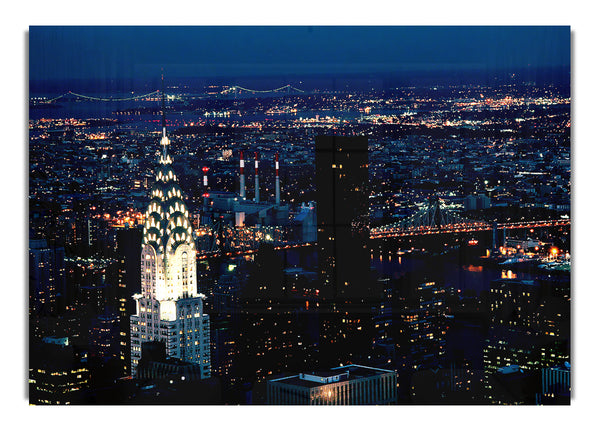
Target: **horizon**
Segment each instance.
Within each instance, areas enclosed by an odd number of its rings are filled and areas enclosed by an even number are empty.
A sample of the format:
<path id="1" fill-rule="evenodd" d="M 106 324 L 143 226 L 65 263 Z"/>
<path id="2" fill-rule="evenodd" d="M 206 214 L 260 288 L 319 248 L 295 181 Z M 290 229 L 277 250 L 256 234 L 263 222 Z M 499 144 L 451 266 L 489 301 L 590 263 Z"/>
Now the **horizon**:
<path id="1" fill-rule="evenodd" d="M 304 85 L 302 89 L 306 91 L 319 90 L 344 89 L 349 91 L 366 90 L 384 91 L 393 89 L 422 88 L 433 86 L 444 87 L 491 87 L 509 84 L 543 86 L 570 87 L 571 71 L 569 66 L 546 66 L 542 67 L 524 67 L 513 69 L 500 68 L 493 70 L 477 68 L 446 70 L 424 70 L 376 72 L 357 72 L 340 74 L 328 73 L 221 76 L 169 76 L 165 69 L 166 88 L 194 91 L 210 85 L 249 85 L 258 90 L 270 89 L 283 85 L 291 84 L 297 87 Z M 29 79 L 29 95 L 46 95 L 62 93 L 69 91 L 93 91 L 97 94 L 141 92 L 160 89 L 160 75 L 150 78 L 75 78 Z"/>

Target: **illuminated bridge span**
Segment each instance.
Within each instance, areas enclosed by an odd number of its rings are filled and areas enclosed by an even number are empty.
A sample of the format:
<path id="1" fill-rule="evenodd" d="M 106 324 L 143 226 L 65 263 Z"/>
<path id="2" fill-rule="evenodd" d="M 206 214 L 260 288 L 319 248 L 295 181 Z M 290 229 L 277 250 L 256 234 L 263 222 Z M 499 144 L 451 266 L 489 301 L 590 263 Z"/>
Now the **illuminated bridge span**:
<path id="1" fill-rule="evenodd" d="M 95 101 L 111 102 L 124 101 L 137 100 L 147 98 L 151 96 L 158 95 L 161 90 L 157 90 L 146 94 L 121 98 L 104 98 L 84 95 L 69 91 L 63 94 L 53 98 L 45 100 L 43 103 L 52 103 L 57 100 L 67 97 L 80 98 Z"/>
<path id="2" fill-rule="evenodd" d="M 252 93 L 282 93 L 286 92 L 289 93 L 292 91 L 300 92 L 304 92 L 304 90 L 299 89 L 289 84 L 278 88 L 267 90 L 261 90 L 249 89 L 244 87 L 238 86 L 233 86 L 229 87 L 221 92 L 221 94 L 238 94 L 243 92 Z"/>
<path id="3" fill-rule="evenodd" d="M 140 95 L 134 95 L 127 97 L 98 97 L 81 94 L 70 91 L 50 99 L 46 99 L 38 102 L 40 104 L 50 104 L 60 99 L 67 98 L 84 99 L 92 101 L 109 102 L 115 102 L 137 100 L 145 99 L 154 96 L 158 96 L 161 92 L 161 90 L 156 90 L 152 92 Z M 231 86 L 220 92 L 220 94 L 235 94 L 233 95 L 241 94 L 242 92 L 254 94 L 279 93 L 291 93 L 292 91 L 302 93 L 306 92 L 289 84 L 278 88 L 265 90 L 250 89 L 240 86 Z M 167 99 L 176 99 L 183 100 L 180 96 L 172 95 L 166 95 Z"/>
<path id="4" fill-rule="evenodd" d="M 439 198 L 430 198 L 424 207 L 412 215 L 397 222 L 383 226 L 371 229 L 371 238 L 413 234 L 421 234 L 446 230 L 464 229 L 470 226 L 482 227 L 488 223 L 470 220 L 460 216 L 457 212 L 453 210 Z"/>
<path id="5" fill-rule="evenodd" d="M 426 206 L 411 216 L 394 223 L 371 229 L 370 235 L 371 239 L 435 234 L 477 232 L 494 229 L 494 224 L 483 221 L 470 220 L 462 217 L 448 206 L 439 198 L 430 198 Z M 562 219 L 558 220 L 522 221 L 508 223 L 500 223 L 496 224 L 496 229 L 517 229 L 561 226 L 570 225 L 570 219 Z"/>

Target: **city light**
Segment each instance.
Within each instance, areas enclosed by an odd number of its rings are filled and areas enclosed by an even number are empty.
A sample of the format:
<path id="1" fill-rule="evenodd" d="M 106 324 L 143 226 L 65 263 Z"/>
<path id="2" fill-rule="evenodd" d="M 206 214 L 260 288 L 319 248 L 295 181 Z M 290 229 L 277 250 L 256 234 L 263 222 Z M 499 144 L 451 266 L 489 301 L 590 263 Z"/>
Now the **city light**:
<path id="1" fill-rule="evenodd" d="M 308 80 L 296 73 L 283 78 L 222 77 L 220 84 L 202 76 L 192 80 L 166 74 L 149 80 L 128 80 L 144 90 L 109 94 L 112 85 L 89 88 L 71 79 L 72 91 L 54 93 L 44 82 L 35 82 L 36 94 L 29 99 L 29 247 L 30 385 L 35 403 L 48 404 L 52 393 L 60 403 L 189 404 L 539 404 L 570 401 L 570 353 L 566 341 L 570 339 L 571 152 L 569 75 L 535 73 L 489 70 L 490 77 L 466 69 L 459 79 L 447 70 L 422 74 L 402 70 L 380 79 L 376 73 Z M 49 336 L 67 340 L 63 346 L 51 345 Z M 244 165 L 254 152 L 255 170 Z M 51 362 L 69 356 L 59 367 Z M 340 364 L 331 370 L 318 364 Z"/>

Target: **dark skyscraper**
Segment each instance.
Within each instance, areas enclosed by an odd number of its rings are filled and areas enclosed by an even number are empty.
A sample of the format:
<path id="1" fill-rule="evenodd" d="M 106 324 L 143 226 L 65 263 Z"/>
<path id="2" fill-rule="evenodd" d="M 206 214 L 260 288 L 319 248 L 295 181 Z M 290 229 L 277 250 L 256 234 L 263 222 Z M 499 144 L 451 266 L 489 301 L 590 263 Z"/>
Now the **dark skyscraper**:
<path id="1" fill-rule="evenodd" d="M 132 299 L 133 294 L 139 289 L 141 278 L 140 260 L 139 251 L 141 247 L 142 237 L 142 230 L 138 228 L 131 228 L 125 227 L 117 231 L 118 277 L 118 287 L 115 299 L 117 303 L 119 319 L 119 357 L 123 375 L 126 376 L 131 375 L 130 338 L 130 332 L 129 328 L 131 315 L 135 314 L 136 310 L 135 303 Z"/>
<path id="2" fill-rule="evenodd" d="M 60 299 L 64 296 L 66 287 L 65 268 L 64 256 L 65 252 L 63 247 L 48 246 L 46 240 L 40 239 L 32 239 L 29 243 L 29 257 L 30 277 L 29 281 L 30 297 L 30 315 L 54 315 L 59 312 Z"/>
<path id="3" fill-rule="evenodd" d="M 319 251 L 319 267 L 323 288 L 323 297 L 337 301 L 365 298 L 367 293 L 369 262 L 368 240 L 369 236 L 368 215 L 368 146 L 366 137 L 321 136 L 316 138 L 317 229 L 317 236 Z"/>
<path id="4" fill-rule="evenodd" d="M 321 355 L 336 363 L 349 359 L 350 349 L 360 350 L 360 338 L 367 342 L 367 330 L 370 326 L 370 282 L 369 278 L 370 256 L 368 247 L 369 233 L 368 216 L 368 145 L 366 137 L 318 136 L 316 140 L 317 233 L 319 260 L 320 293 L 321 307 Z M 345 346 L 351 338 L 353 346 Z"/>

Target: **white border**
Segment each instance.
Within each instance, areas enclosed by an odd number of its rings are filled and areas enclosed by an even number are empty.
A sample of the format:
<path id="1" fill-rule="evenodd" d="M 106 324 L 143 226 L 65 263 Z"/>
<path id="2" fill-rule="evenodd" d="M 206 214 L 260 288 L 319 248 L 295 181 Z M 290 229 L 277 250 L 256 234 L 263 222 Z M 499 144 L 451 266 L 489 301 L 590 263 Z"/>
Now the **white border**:
<path id="1" fill-rule="evenodd" d="M 285 3 L 260 1 L 206 2 L 159 1 L 130 2 L 107 0 L 101 2 L 57 1 L 29 1 L 4 7 L 2 34 L 4 62 L 2 66 L 6 95 L 3 105 L 2 170 L 5 197 L 2 215 L 4 239 L 3 255 L 4 293 L 2 371 L 6 378 L 2 393 L 2 406 L 6 424 L 53 429 L 83 428 L 93 430 L 116 426 L 120 429 L 143 427 L 170 429 L 182 427 L 226 429 L 232 428 L 353 429 L 447 428 L 456 429 L 524 429 L 523 424 L 540 429 L 592 428 L 597 418 L 589 416 L 597 398 L 597 327 L 598 258 L 595 252 L 598 211 L 595 205 L 598 194 L 598 134 L 596 129 L 598 108 L 598 49 L 597 14 L 591 2 L 578 0 L 534 2 L 511 0 L 499 2 L 463 1 L 390 2 L 380 1 L 328 3 L 312 0 Z M 574 265 L 574 399 L 571 407 L 551 408 L 443 407 L 411 407 L 335 409 L 320 408 L 300 411 L 296 408 L 224 407 L 205 408 L 199 407 L 93 407 L 52 408 L 28 407 L 24 398 L 26 387 L 23 381 L 26 359 L 22 341 L 25 337 L 26 305 L 22 291 L 26 267 L 26 231 L 21 224 L 27 219 L 23 193 L 27 194 L 27 173 L 26 120 L 26 83 L 27 79 L 25 42 L 28 25 L 231 25 L 254 24 L 292 25 L 332 25 L 571 25 L 573 33 L 573 143 Z M 15 321 L 21 328 L 21 332 L 13 330 Z"/>

